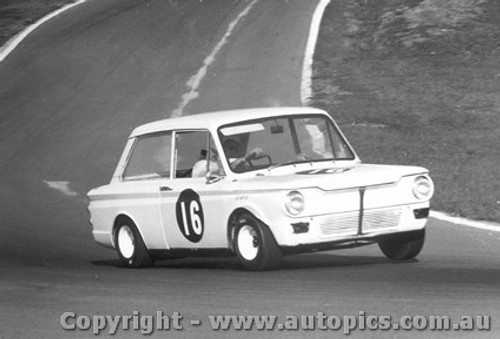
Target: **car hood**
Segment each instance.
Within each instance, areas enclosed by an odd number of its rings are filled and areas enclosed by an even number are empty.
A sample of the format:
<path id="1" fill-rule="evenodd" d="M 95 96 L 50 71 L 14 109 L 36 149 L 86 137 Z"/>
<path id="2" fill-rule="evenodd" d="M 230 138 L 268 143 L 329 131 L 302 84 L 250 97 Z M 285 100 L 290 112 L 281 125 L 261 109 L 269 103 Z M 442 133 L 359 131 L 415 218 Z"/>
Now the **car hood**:
<path id="1" fill-rule="evenodd" d="M 332 167 L 296 170 L 285 173 L 273 173 L 276 169 L 263 171 L 251 176 L 238 179 L 239 184 L 246 187 L 240 187 L 243 189 L 293 189 L 310 188 L 314 187 L 326 191 L 388 184 L 395 183 L 405 176 L 424 174 L 429 171 L 423 167 L 386 165 L 358 164 L 347 167 Z"/>

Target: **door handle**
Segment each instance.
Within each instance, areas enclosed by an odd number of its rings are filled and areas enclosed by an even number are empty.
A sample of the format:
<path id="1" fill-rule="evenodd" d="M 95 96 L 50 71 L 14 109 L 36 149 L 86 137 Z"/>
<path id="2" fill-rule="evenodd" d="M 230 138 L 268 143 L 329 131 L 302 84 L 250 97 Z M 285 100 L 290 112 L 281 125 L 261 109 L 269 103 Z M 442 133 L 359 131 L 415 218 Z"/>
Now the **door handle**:
<path id="1" fill-rule="evenodd" d="M 161 192 L 170 191 L 172 191 L 172 188 L 168 186 L 160 186 L 159 189 Z"/>

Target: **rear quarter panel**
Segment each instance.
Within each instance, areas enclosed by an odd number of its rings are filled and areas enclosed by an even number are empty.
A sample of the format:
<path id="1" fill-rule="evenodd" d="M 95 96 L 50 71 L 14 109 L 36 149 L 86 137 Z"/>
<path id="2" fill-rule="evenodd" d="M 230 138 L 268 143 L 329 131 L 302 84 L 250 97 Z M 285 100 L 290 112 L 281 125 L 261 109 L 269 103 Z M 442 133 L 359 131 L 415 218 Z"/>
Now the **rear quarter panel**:
<path id="1" fill-rule="evenodd" d="M 107 247 L 115 247 L 112 231 L 117 217 L 121 215 L 126 216 L 134 222 L 142 236 L 147 248 L 150 249 L 163 249 L 167 247 L 162 228 L 162 220 L 158 202 L 159 196 L 157 184 L 149 184 L 133 182 L 127 182 L 119 184 L 112 184 L 92 191 L 88 194 L 90 202 L 89 208 L 94 239 L 99 243 Z"/>

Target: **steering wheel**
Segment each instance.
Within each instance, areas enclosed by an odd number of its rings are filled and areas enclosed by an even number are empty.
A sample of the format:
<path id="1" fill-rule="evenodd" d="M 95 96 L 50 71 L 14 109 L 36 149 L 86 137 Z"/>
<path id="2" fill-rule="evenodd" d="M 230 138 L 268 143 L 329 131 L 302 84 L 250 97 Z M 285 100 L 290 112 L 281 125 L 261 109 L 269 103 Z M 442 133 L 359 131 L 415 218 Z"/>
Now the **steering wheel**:
<path id="1" fill-rule="evenodd" d="M 238 158 L 231 163 L 231 167 L 232 166 L 234 170 L 236 170 L 242 167 L 243 164 L 247 164 L 251 166 L 252 168 L 254 167 L 250 159 L 249 160 L 246 156 L 244 157 Z"/>
<path id="2" fill-rule="evenodd" d="M 272 165 L 272 160 L 270 156 L 268 154 L 264 154 L 264 155 L 258 157 L 250 158 L 247 156 L 236 159 L 233 163 L 233 168 L 236 170 L 242 167 L 243 163 L 249 165 L 251 169 L 255 168 L 255 166 L 252 161 L 253 160 L 257 160 L 265 158 L 267 159 L 268 165 Z"/>
<path id="3" fill-rule="evenodd" d="M 268 162 L 268 165 L 271 165 L 272 164 L 272 160 L 270 156 L 271 155 L 266 154 L 261 157 L 262 158 L 266 158 Z"/>

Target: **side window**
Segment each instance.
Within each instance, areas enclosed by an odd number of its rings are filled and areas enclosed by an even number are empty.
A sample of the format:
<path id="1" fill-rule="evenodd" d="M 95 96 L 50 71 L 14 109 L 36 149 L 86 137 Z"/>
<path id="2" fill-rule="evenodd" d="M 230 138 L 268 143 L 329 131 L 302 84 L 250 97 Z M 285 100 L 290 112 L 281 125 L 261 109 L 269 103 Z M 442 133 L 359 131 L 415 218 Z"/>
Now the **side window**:
<path id="1" fill-rule="evenodd" d="M 206 166 L 206 161 L 208 145 L 208 137 L 209 135 L 207 131 L 185 131 L 185 132 L 176 132 L 176 148 L 175 153 L 176 157 L 175 168 L 175 178 L 181 178 L 192 177 L 194 168 L 203 168 L 203 162 Z"/>
<path id="2" fill-rule="evenodd" d="M 137 139 L 131 154 L 122 177 L 126 180 L 140 180 L 164 177 L 170 177 L 171 151 L 172 136 L 171 131 L 167 133 L 155 134 L 142 136 Z"/>
<path id="3" fill-rule="evenodd" d="M 208 131 L 183 131 L 176 133 L 176 146 L 175 154 L 176 158 L 175 163 L 175 178 L 200 177 L 205 177 L 208 171 L 209 170 L 220 175 L 223 175 L 223 170 L 220 162 L 220 158 L 212 139 Z M 210 160 L 207 164 L 208 157 Z"/>
<path id="4" fill-rule="evenodd" d="M 333 144 L 333 149 L 335 153 L 335 157 L 338 159 L 354 159 L 354 155 L 351 151 L 349 147 L 346 143 L 341 137 L 339 133 L 329 124 L 328 132 Z"/>

